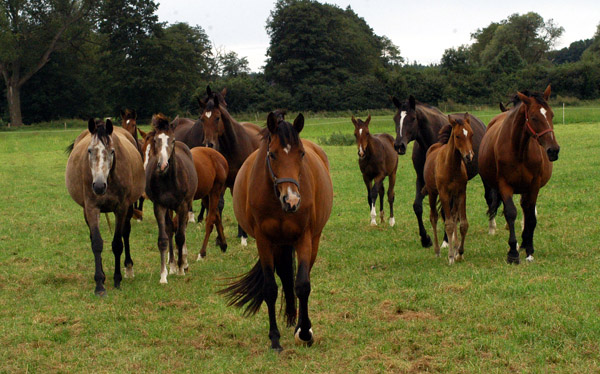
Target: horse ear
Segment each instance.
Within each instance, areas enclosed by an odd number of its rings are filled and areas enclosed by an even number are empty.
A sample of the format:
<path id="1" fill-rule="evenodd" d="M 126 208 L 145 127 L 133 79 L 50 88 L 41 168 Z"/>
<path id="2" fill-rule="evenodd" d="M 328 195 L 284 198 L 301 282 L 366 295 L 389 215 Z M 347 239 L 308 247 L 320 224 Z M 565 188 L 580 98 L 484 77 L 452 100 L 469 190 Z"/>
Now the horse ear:
<path id="1" fill-rule="evenodd" d="M 507 110 L 507 109 L 503 104 L 502 102 L 499 102 L 499 107 L 501 111 L 502 112 L 506 112 Z"/>
<path id="2" fill-rule="evenodd" d="M 551 86 L 549 83 L 543 94 L 545 101 L 548 101 L 551 93 Z"/>
<path id="3" fill-rule="evenodd" d="M 271 111 L 268 115 L 267 120 L 267 126 L 270 132 L 274 134 L 277 128 L 277 122 L 276 115 L 272 112 Z"/>
<path id="4" fill-rule="evenodd" d="M 299 113 L 297 117 L 295 119 L 293 125 L 294 129 L 299 133 L 301 132 L 304 126 L 304 116 L 301 114 L 303 113 Z"/>
<path id="5" fill-rule="evenodd" d="M 355 127 L 358 127 L 358 123 L 355 117 L 353 116 L 355 115 L 352 115 L 351 120 Z"/>
<path id="6" fill-rule="evenodd" d="M 145 138 L 147 134 L 147 133 L 142 130 L 138 127 L 137 128 L 137 129 L 139 133 L 143 140 L 144 138 L 145 140 Z"/>
<path id="7" fill-rule="evenodd" d="M 416 101 L 414 96 L 412 95 L 410 95 L 409 98 L 409 106 L 411 110 L 415 110 L 416 108 Z"/>
<path id="8" fill-rule="evenodd" d="M 369 114 L 365 122 L 364 122 L 366 126 L 368 126 L 370 122 L 371 118 L 371 115 Z"/>
<path id="9" fill-rule="evenodd" d="M 122 119 L 124 118 L 126 113 L 125 112 L 122 108 L 120 111 L 120 114 Z"/>
<path id="10" fill-rule="evenodd" d="M 106 127 L 106 133 L 109 135 L 111 135 L 113 131 L 113 125 L 112 121 L 108 118 L 107 118 L 105 123 Z"/>
<path id="11" fill-rule="evenodd" d="M 453 119 L 451 115 L 448 115 L 448 119 L 451 126 L 454 127 L 457 125 L 457 122 Z"/>
<path id="12" fill-rule="evenodd" d="M 212 91 L 210 87 L 210 85 L 207 85 L 206 91 L 208 96 L 211 96 L 212 95 Z"/>
<path id="13" fill-rule="evenodd" d="M 465 112 L 464 117 L 464 122 L 465 124 L 469 124 L 470 126 L 470 116 L 468 112 Z"/>
<path id="14" fill-rule="evenodd" d="M 94 118 L 90 118 L 88 122 L 88 129 L 90 133 L 94 134 L 96 131 L 96 126 Z"/>
<path id="15" fill-rule="evenodd" d="M 519 97 L 520 101 L 526 104 L 526 105 L 530 105 L 531 101 L 529 97 L 527 95 L 520 93 L 522 92 L 517 92 L 517 96 Z"/>
<path id="16" fill-rule="evenodd" d="M 197 101 L 199 105 L 200 112 L 202 112 L 203 111 L 205 107 L 205 104 L 198 96 Z"/>
<path id="17" fill-rule="evenodd" d="M 178 114 L 170 124 L 171 129 L 174 130 L 175 130 L 175 129 L 179 124 L 179 117 Z"/>
<path id="18" fill-rule="evenodd" d="M 394 96 L 393 98 L 392 96 L 392 101 L 397 108 L 400 109 L 401 109 L 401 104 L 399 100 Z"/>
<path id="19" fill-rule="evenodd" d="M 221 95 L 224 97 L 225 97 L 227 93 L 227 89 L 226 87 L 221 91 Z"/>

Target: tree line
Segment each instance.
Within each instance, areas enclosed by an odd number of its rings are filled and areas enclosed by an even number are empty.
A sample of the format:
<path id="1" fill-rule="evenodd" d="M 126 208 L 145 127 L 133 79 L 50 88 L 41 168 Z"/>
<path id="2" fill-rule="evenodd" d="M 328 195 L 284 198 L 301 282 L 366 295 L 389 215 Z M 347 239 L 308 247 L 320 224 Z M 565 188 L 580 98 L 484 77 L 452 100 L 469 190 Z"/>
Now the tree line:
<path id="1" fill-rule="evenodd" d="M 133 108 L 145 119 L 155 112 L 196 115 L 198 98 L 209 84 L 218 89 L 228 87 L 227 101 L 232 112 L 267 111 L 277 108 L 296 110 L 359 110 L 391 107 L 390 94 L 402 98 L 411 94 L 425 102 L 436 105 L 445 102 L 476 104 L 490 104 L 505 100 L 519 89 L 541 89 L 550 82 L 558 95 L 584 99 L 600 99 L 600 24 L 595 35 L 557 51 L 554 45 L 565 29 L 536 13 L 516 14 L 472 32 L 472 44 L 446 49 L 439 64 L 426 66 L 406 62 L 397 46 L 386 36 L 379 36 L 349 5 L 346 9 L 312 0 L 277 0 L 266 23 L 266 29 L 270 39 L 266 65 L 261 72 L 251 74 L 246 58 L 221 48 L 215 50 L 205 30 L 199 25 L 160 23 L 156 14 L 157 4 L 152 0 L 0 0 L 0 68 L 2 87 L 6 99 L 0 105 L 1 120 L 15 125 L 64 118 L 117 115 L 122 108 Z"/>

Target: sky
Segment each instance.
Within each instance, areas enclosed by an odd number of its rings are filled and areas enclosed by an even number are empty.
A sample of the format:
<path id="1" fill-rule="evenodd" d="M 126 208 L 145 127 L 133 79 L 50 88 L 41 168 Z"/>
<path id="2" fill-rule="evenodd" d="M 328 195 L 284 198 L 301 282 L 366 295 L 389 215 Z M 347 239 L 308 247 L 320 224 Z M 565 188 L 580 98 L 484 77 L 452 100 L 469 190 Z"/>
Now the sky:
<path id="1" fill-rule="evenodd" d="M 388 0 L 330 0 L 325 2 L 336 5 L 343 9 L 349 5 L 379 36 L 386 35 L 400 50 L 401 56 L 411 63 L 415 62 L 426 65 L 439 62 L 446 49 L 472 43 L 470 35 L 478 29 L 487 27 L 491 22 L 498 22 L 515 13 L 523 14 L 533 11 L 541 15 L 545 21 L 553 19 L 555 24 L 565 29 L 562 36 L 555 45 L 556 50 L 567 46 L 574 41 L 592 38 L 600 21 L 600 2 L 587 0 L 558 1 L 554 0 L 487 1 L 477 0 L 416 1 Z M 265 28 L 270 13 L 274 8 L 275 0 L 224 0 L 210 1 L 170 0 L 155 0 L 160 4 L 157 13 L 161 22 L 185 22 L 193 26 L 198 25 L 202 27 L 213 44 L 213 48 L 236 52 L 240 58 L 247 57 L 251 71 L 259 72 L 266 63 L 266 53 L 270 40 Z"/>

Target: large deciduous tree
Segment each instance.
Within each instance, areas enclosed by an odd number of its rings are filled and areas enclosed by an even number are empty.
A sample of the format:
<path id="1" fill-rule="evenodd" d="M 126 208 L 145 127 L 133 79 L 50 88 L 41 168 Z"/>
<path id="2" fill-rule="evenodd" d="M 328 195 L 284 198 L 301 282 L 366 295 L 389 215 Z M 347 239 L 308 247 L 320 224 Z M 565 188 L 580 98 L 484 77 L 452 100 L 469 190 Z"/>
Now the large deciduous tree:
<path id="1" fill-rule="evenodd" d="M 4 80 L 11 125 L 16 126 L 22 126 L 21 99 L 20 95 L 22 86 L 35 74 L 47 64 L 51 57 L 52 53 L 64 46 L 67 42 L 77 40 L 84 34 L 83 30 L 78 30 L 76 26 L 90 14 L 95 8 L 97 1 L 91 0 L 0 0 L 0 72 Z"/>

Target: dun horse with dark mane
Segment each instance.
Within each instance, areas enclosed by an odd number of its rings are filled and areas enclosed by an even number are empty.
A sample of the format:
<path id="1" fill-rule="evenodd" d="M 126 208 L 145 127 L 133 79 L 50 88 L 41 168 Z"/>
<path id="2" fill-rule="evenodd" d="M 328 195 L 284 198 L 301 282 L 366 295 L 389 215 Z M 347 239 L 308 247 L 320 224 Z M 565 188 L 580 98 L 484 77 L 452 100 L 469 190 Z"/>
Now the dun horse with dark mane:
<path id="1" fill-rule="evenodd" d="M 377 215 L 375 208 L 377 197 L 379 194 L 380 204 L 380 221 L 384 222 L 383 197 L 385 192 L 383 181 L 388 176 L 388 200 L 390 211 L 390 215 L 389 222 L 390 226 L 395 226 L 395 220 L 393 210 L 393 206 L 395 195 L 394 190 L 398 160 L 398 156 L 393 147 L 394 138 L 388 134 L 375 134 L 371 135 L 369 128 L 371 118 L 370 114 L 365 122 L 352 116 L 352 121 L 355 127 L 354 133 L 358 147 L 359 165 L 367 191 L 367 199 L 370 211 L 371 226 L 377 225 L 376 220 Z"/>
<path id="2" fill-rule="evenodd" d="M 517 212 L 512 198 L 513 194 L 521 194 L 521 204 L 524 214 L 524 225 L 521 248 L 525 249 L 527 261 L 533 261 L 533 235 L 537 223 L 536 212 L 536 204 L 539 191 L 550 179 L 552 172 L 552 162 L 557 160 L 560 148 L 556 140 L 553 128 L 553 112 L 547 102 L 552 91 L 549 84 L 543 94 L 524 92 L 518 92 L 513 101 L 513 108 L 496 116 L 490 123 L 481 144 L 479 162 L 480 174 L 487 191 L 486 197 L 491 227 L 496 225 L 493 221 L 500 203 L 504 203 L 504 214 L 510 231 L 507 263 L 520 263 L 514 224 Z"/>
<path id="3" fill-rule="evenodd" d="M 256 239 L 259 256 L 259 260 L 251 270 L 237 281 L 221 292 L 230 295 L 230 305 L 243 306 L 247 303 L 246 314 L 256 314 L 264 300 L 267 304 L 269 319 L 269 335 L 272 349 L 281 350 L 279 330 L 277 326 L 275 303 L 278 295 L 275 272 L 280 276 L 285 298 L 285 313 L 287 326 L 294 325 L 297 316 L 296 295 L 300 301 L 298 321 L 295 330 L 296 341 L 310 346 L 313 342 L 313 334 L 308 313 L 308 300 L 311 288 L 310 272 L 317 255 L 321 233 L 331 213 L 333 193 L 327 157 L 321 148 L 309 141 L 300 139 L 299 135 L 304 125 L 304 119 L 301 114 L 296 118 L 293 125 L 283 119 L 282 114 L 269 113 L 267 120 L 267 127 L 262 133 L 262 141 L 258 150 L 250 155 L 239 171 L 233 194 L 235 214 L 242 228 Z M 298 262 L 297 275 L 294 266 L 294 251 Z"/>
<path id="4" fill-rule="evenodd" d="M 144 183 L 142 161 L 134 139 L 126 130 L 114 126 L 110 120 L 105 121 L 89 119 L 88 130 L 82 132 L 74 142 L 67 165 L 65 178 L 68 191 L 74 201 L 83 207 L 85 220 L 89 228 L 92 248 L 95 259 L 95 294 L 104 295 L 106 291 L 104 287 L 105 275 L 102 265 L 103 240 L 99 230 L 99 222 L 100 212 L 115 212 L 115 230 L 112 244 L 112 248 L 115 259 L 114 286 L 119 289 L 122 278 L 120 266 L 120 257 L 125 247 L 125 277 L 133 277 L 133 262 L 130 255 L 129 237 L 131 229 L 130 220 L 133 213 L 133 204 L 144 192 Z"/>

